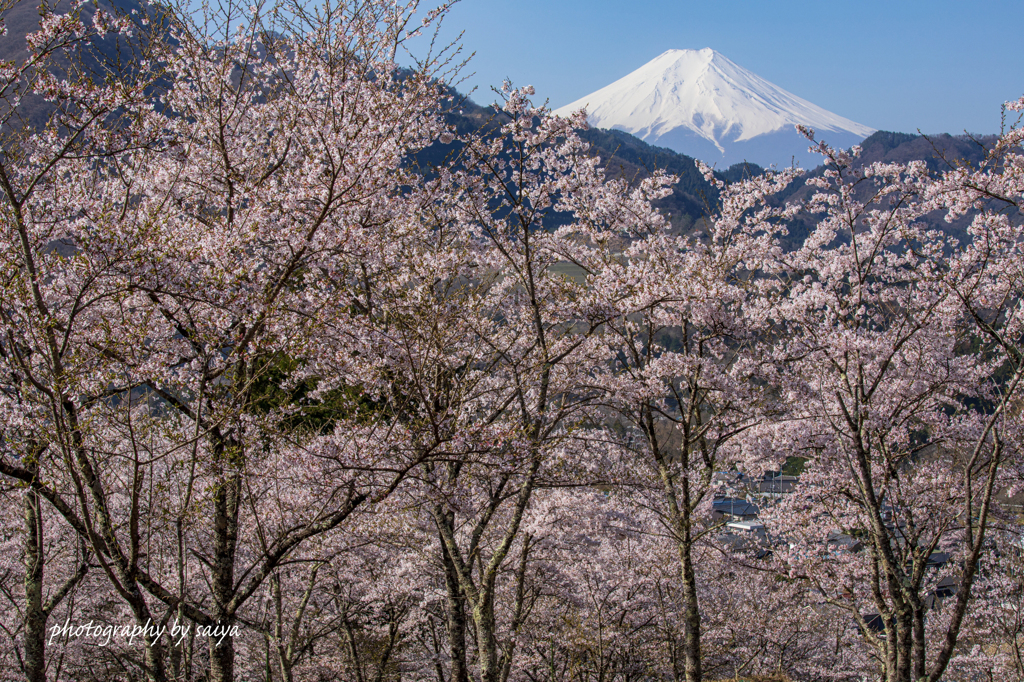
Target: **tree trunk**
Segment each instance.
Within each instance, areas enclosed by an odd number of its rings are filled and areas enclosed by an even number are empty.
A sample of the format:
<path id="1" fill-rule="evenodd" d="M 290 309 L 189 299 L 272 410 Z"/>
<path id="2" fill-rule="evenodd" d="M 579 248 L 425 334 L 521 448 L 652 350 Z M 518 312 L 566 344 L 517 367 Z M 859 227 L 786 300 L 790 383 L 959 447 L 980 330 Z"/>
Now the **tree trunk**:
<path id="1" fill-rule="evenodd" d="M 684 477 L 682 485 L 683 498 L 680 507 L 679 531 L 680 535 L 679 548 L 681 564 L 682 589 L 684 601 L 684 655 L 685 677 L 687 682 L 702 682 L 701 639 L 701 623 L 698 594 L 692 556 L 691 511 L 688 482 Z"/>
<path id="2" fill-rule="evenodd" d="M 899 606 L 896 614 L 897 656 L 897 668 L 894 676 L 895 682 L 911 682 L 911 669 L 913 641 L 913 631 L 912 615 L 906 606 Z"/>
<path id="3" fill-rule="evenodd" d="M 28 682 L 45 682 L 46 678 L 45 668 L 46 614 L 43 603 L 44 554 L 43 537 L 43 523 L 41 515 L 40 498 L 36 491 L 30 488 L 26 491 L 23 501 L 25 528 L 26 532 L 24 565 L 25 569 L 24 583 L 25 593 L 24 669 Z"/>
<path id="4" fill-rule="evenodd" d="M 234 595 L 234 569 L 237 544 L 237 526 L 238 504 L 241 483 L 237 472 L 222 478 L 214 496 L 214 540 L 213 593 L 215 604 L 214 620 L 223 633 L 209 638 L 210 666 L 210 682 L 233 682 L 234 647 L 232 638 L 223 632 L 234 625 L 234 614 L 227 609 Z"/>
<path id="5" fill-rule="evenodd" d="M 447 596 L 447 607 L 449 644 L 451 660 L 449 682 L 469 682 L 466 645 L 466 618 L 463 598 L 459 584 L 456 568 L 453 562 L 442 537 L 440 542 L 442 559 L 444 565 Z"/>
<path id="6" fill-rule="evenodd" d="M 913 674 L 912 679 L 916 681 L 920 680 L 926 677 L 926 648 L 925 635 L 924 612 L 923 605 L 915 605 L 913 616 L 914 637 L 913 652 Z"/>
<path id="7" fill-rule="evenodd" d="M 45 557 L 44 524 L 42 512 L 42 497 L 34 488 L 28 488 L 23 499 L 23 509 L 26 535 L 24 560 L 25 572 L 24 580 L 25 598 L 23 667 L 28 682 L 46 682 L 46 658 L 47 622 L 52 611 L 72 590 L 86 574 L 88 567 L 84 547 L 82 561 L 75 574 L 68 577 L 62 585 L 51 594 L 48 600 L 43 599 Z M 37 468 L 33 465 L 32 470 L 34 477 Z"/>
<path id="8" fill-rule="evenodd" d="M 476 625 L 481 682 L 499 682 L 501 672 L 498 657 L 497 639 L 495 635 L 496 626 L 493 603 L 493 591 L 482 594 L 474 610 L 474 618 Z"/>
<path id="9" fill-rule="evenodd" d="M 659 442 L 652 411 L 648 406 L 642 410 L 642 425 L 658 469 L 668 509 L 669 520 L 673 527 L 680 559 L 680 571 L 682 583 L 684 633 L 683 656 L 684 671 L 686 682 L 702 682 L 703 673 L 702 669 L 701 622 L 695 572 L 692 559 L 693 542 L 692 529 L 692 507 L 690 482 L 685 470 L 689 463 L 689 453 L 687 448 L 690 438 L 688 426 L 684 424 L 683 443 L 680 453 L 684 472 L 681 477 L 674 476 Z"/>

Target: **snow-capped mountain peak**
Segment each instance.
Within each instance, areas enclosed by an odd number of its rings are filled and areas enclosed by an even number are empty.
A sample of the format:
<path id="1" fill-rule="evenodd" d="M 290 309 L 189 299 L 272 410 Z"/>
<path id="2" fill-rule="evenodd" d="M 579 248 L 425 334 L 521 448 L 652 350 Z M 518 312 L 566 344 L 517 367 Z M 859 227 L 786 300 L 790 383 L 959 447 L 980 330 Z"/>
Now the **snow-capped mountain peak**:
<path id="1" fill-rule="evenodd" d="M 818 160 L 806 154 L 807 142 L 794 130 L 797 124 L 809 125 L 823 139 L 836 146 L 846 147 L 871 134 L 874 130 L 825 110 L 784 90 L 736 64 L 710 47 L 699 50 L 669 50 L 628 75 L 597 91 L 555 111 L 560 116 L 586 107 L 590 124 L 596 127 L 626 130 L 652 144 L 663 146 L 721 165 L 746 160 L 761 164 L 788 165 L 793 156 L 816 166 Z"/>

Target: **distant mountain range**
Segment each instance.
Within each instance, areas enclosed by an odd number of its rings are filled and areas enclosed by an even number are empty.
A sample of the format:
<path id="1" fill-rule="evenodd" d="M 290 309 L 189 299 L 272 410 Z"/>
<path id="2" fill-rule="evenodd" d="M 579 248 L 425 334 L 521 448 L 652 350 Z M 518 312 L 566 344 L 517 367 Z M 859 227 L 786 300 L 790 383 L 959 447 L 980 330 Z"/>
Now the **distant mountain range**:
<path id="1" fill-rule="evenodd" d="M 706 123 L 700 130 L 709 135 L 717 131 L 716 143 L 701 137 L 711 149 L 741 149 L 743 145 L 785 137 L 774 125 L 793 126 L 788 116 L 807 115 L 799 121 L 812 125 L 826 141 L 842 147 L 858 142 L 864 147 L 860 162 L 925 160 L 934 171 L 957 161 L 978 162 L 984 155 L 982 144 L 994 142 L 992 138 L 973 139 L 962 136 L 941 135 L 930 137 L 880 131 L 875 132 L 805 102 L 748 73 L 712 50 L 669 52 L 649 64 L 653 90 L 664 91 L 665 73 L 688 74 L 698 71 L 703 74 L 692 90 L 702 94 L 717 87 L 719 111 L 736 113 L 731 126 L 711 126 L 713 111 L 693 106 L 689 120 L 680 113 L 672 120 L 666 103 L 655 107 L 665 122 L 647 128 L 646 140 L 614 125 L 611 130 L 601 129 L 601 120 L 593 113 L 590 122 L 596 126 L 581 133 L 610 176 L 638 180 L 661 168 L 680 177 L 674 193 L 657 204 L 671 218 L 674 230 L 686 233 L 716 208 L 717 192 L 697 170 L 693 156 L 654 143 L 670 138 L 667 121 L 676 121 L 677 139 L 686 139 L 686 131 L 701 136 L 686 126 L 686 120 L 695 125 L 699 113 Z M 24 34 L 38 28 L 38 10 L 31 2 L 22 1 L 4 14 L 9 33 L 0 40 L 0 60 L 20 61 L 26 57 Z M 457 102 L 448 115 L 448 122 L 462 133 L 496 126 L 504 116 L 490 107 L 481 107 L 452 90 L 452 102 Z M 733 181 L 763 172 L 757 163 L 727 163 L 738 157 L 721 154 L 715 173 L 724 180 Z M 20 111 L 29 125 L 42 125 L 49 108 L 39 97 L 22 99 Z M 416 156 L 422 166 L 441 165 L 452 146 L 436 144 Z M 104 9 L 118 8 L 122 11 L 147 7 L 136 0 L 99 0 Z M 110 58 L 130 58 L 131 53 L 111 42 L 99 41 L 99 52 L 109 52 Z M 810 175 L 821 174 L 820 157 L 806 154 L 804 166 L 811 169 Z M 774 102 L 778 111 L 759 123 L 753 113 Z M 809 189 L 799 180 L 780 198 L 795 197 Z M 789 237 L 793 243 L 802 238 L 802 228 L 796 224 Z M 95 9 L 88 3 L 81 8 L 87 22 Z M 738 93 L 741 86 L 754 94 L 746 102 Z M 958 231 L 962 226 L 941 224 L 940 229 Z M 686 87 L 680 86 L 672 97 L 680 99 Z M 852 143 L 840 142 L 842 134 L 851 135 Z M 601 93 L 631 78 L 633 74 L 597 93 Z M 563 113 L 577 108 L 575 103 L 557 111 Z M 60 10 L 70 6 L 70 0 L 60 0 Z M 721 103 L 733 101 L 733 110 Z M 714 157 L 703 156 L 705 161 L 717 161 Z M 693 64 L 705 64 L 704 72 Z"/>
<path id="2" fill-rule="evenodd" d="M 600 158 L 608 176 L 639 180 L 660 168 L 679 177 L 674 193 L 658 202 L 657 207 L 670 216 L 674 232 L 688 232 L 716 209 L 718 193 L 697 170 L 694 158 L 665 147 L 655 146 L 623 130 L 609 130 L 592 127 L 580 133 L 591 145 L 591 153 Z M 975 138 L 945 134 L 926 136 L 876 130 L 865 139 L 856 139 L 863 149 L 857 165 L 875 162 L 900 163 L 923 159 L 933 171 L 942 171 L 959 162 L 976 163 L 984 159 L 984 145 L 994 143 L 994 136 Z M 453 91 L 452 96 L 462 101 L 447 118 L 461 133 L 497 125 L 504 117 L 492 108 L 480 106 Z M 740 162 L 727 167 L 720 163 L 715 174 L 720 178 L 730 182 L 762 173 L 764 169 L 757 164 Z M 791 248 L 801 242 L 812 226 L 813 216 L 801 216 L 792 223 L 787 241 Z M 440 164 L 451 147 L 435 145 L 420 155 L 420 162 L 426 165 Z M 778 201 L 804 198 L 810 190 L 802 179 L 798 179 L 778 197 Z M 808 171 L 804 178 L 820 175 L 825 169 L 818 155 L 809 155 Z M 962 233 L 967 218 L 951 225 L 937 218 L 934 225 L 939 229 L 955 233 Z M 821 135 L 828 140 L 831 136 Z"/>
<path id="3" fill-rule="evenodd" d="M 653 145 L 664 147 L 698 158 L 720 168 L 744 161 L 763 165 L 788 166 L 794 161 L 805 167 L 817 165 L 818 158 L 807 151 L 808 141 L 794 129 L 798 123 L 811 127 L 832 146 L 847 148 L 872 134 L 873 129 L 827 111 L 776 86 L 709 48 L 698 50 L 669 50 L 623 78 L 555 111 L 562 116 L 585 107 L 591 125 L 600 128 L 626 131 Z"/>

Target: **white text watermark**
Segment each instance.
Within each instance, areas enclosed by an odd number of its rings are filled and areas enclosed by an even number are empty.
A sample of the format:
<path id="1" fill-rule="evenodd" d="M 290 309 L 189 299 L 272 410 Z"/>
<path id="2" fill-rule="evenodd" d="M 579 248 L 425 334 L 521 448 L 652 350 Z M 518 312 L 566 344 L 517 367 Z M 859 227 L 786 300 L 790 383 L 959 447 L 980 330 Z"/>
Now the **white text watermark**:
<path id="1" fill-rule="evenodd" d="M 135 624 L 127 625 L 115 625 L 90 621 L 86 623 L 76 624 L 67 619 L 63 625 L 54 625 L 49 628 L 50 634 L 48 645 L 52 644 L 54 640 L 63 637 L 70 639 L 92 639 L 102 647 L 107 647 L 112 641 L 120 640 L 132 645 L 137 638 L 154 642 L 169 633 L 172 642 L 177 646 L 194 631 L 195 636 L 215 639 L 218 647 L 225 638 L 238 636 L 238 625 L 196 625 L 176 621 L 170 628 L 166 625 L 154 625 L 150 619 L 143 625 Z"/>

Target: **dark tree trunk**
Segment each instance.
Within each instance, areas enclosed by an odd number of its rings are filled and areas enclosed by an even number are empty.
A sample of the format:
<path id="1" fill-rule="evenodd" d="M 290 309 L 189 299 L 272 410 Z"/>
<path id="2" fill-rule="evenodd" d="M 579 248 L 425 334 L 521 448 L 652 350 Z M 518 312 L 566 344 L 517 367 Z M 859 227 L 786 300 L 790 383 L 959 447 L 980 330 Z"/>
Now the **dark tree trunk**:
<path id="1" fill-rule="evenodd" d="M 440 544 L 445 573 L 447 600 L 448 632 L 451 662 L 449 682 L 469 682 L 466 645 L 466 618 L 463 598 L 459 584 L 456 568 L 446 547 L 442 537 Z"/>
<path id="2" fill-rule="evenodd" d="M 25 600 L 24 664 L 27 682 L 45 682 L 45 651 L 47 615 L 44 609 L 43 596 L 44 563 L 43 524 L 41 513 L 40 498 L 37 492 L 29 487 L 23 499 L 24 518 L 26 534 L 25 543 L 25 576 L 24 580 Z"/>
<path id="3" fill-rule="evenodd" d="M 897 651 L 897 668 L 895 676 L 896 682 L 911 682 L 911 669 L 913 641 L 913 630 L 912 615 L 906 607 L 902 606 L 897 611 L 896 617 Z"/>
<path id="4" fill-rule="evenodd" d="M 924 612 L 923 605 L 917 605 L 914 610 L 914 623 L 913 678 L 915 681 L 920 680 L 926 677 L 926 648 L 925 635 Z"/>
<path id="5" fill-rule="evenodd" d="M 237 473 L 222 477 L 214 496 L 214 561 L 212 583 L 215 606 L 214 619 L 222 634 L 234 625 L 234 613 L 229 610 L 229 605 L 235 594 L 234 577 L 235 556 L 237 547 L 237 521 L 241 481 Z M 218 634 L 209 638 L 210 666 L 210 682 L 233 682 L 234 647 L 232 636 Z"/>
<path id="6" fill-rule="evenodd" d="M 685 676 L 687 682 L 702 682 L 701 639 L 701 623 L 698 594 L 692 557 L 691 508 L 688 482 L 684 476 L 682 483 L 682 498 L 679 511 L 681 516 L 679 531 L 681 535 L 679 543 L 681 564 L 682 589 L 684 601 L 684 656 Z"/>

